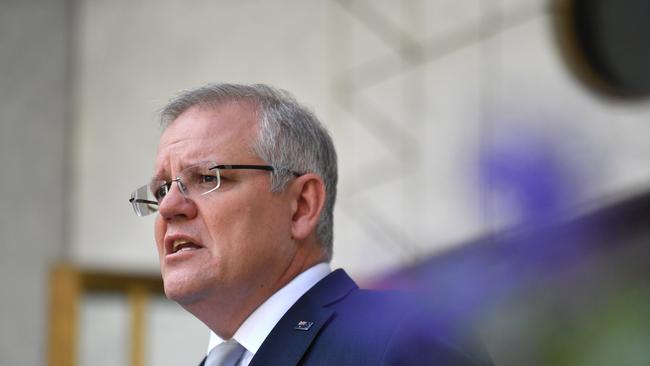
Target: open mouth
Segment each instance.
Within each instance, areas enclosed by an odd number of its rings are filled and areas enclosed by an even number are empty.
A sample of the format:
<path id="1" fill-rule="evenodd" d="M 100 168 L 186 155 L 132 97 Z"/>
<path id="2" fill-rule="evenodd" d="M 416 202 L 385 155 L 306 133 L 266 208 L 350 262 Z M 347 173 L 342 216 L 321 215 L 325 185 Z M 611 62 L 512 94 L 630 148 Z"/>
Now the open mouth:
<path id="1" fill-rule="evenodd" d="M 175 253 L 194 250 L 199 249 L 202 247 L 188 240 L 184 239 L 175 239 L 172 245 L 171 252 L 171 254 Z"/>

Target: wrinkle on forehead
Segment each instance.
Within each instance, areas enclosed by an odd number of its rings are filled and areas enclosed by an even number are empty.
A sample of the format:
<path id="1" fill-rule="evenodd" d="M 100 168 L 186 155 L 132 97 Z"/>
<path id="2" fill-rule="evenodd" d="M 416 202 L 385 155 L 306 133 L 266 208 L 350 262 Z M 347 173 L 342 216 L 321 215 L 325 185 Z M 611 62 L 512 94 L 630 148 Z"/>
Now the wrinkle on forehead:
<path id="1" fill-rule="evenodd" d="M 259 159 L 252 148 L 257 138 L 259 129 L 256 117 L 256 108 L 251 108 L 251 103 L 230 102 L 213 106 L 204 105 L 191 107 L 172 122 L 163 132 L 161 136 L 157 154 L 154 177 L 159 178 L 168 177 L 172 173 L 197 162 L 206 160 L 229 164 L 236 164 L 253 159 Z M 227 161 L 235 159 L 239 161 Z"/>

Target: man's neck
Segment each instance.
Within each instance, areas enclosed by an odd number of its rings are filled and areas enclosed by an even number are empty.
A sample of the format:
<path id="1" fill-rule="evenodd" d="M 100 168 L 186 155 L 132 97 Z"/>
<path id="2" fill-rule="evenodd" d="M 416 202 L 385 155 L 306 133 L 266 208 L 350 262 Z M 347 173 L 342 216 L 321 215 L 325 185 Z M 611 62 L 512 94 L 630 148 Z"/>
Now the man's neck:
<path id="1" fill-rule="evenodd" d="M 290 282 L 276 292 L 262 304 L 248 317 L 244 321 L 234 334 L 232 338 L 245 347 L 252 357 L 257 351 L 276 325 L 293 304 L 317 283 L 331 273 L 331 269 L 328 263 L 319 263 L 298 275 Z M 215 346 L 224 341 L 212 331 L 209 345 L 208 352 Z"/>
<path id="2" fill-rule="evenodd" d="M 195 302 L 181 305 L 205 324 L 222 339 L 230 339 L 245 320 L 263 303 L 276 292 L 290 282 L 297 276 L 315 265 L 325 261 L 322 255 L 313 255 L 311 256 L 295 256 L 286 269 L 273 283 L 257 285 L 247 289 L 234 289 L 228 293 L 237 295 L 225 297 L 219 293 L 212 293 Z"/>

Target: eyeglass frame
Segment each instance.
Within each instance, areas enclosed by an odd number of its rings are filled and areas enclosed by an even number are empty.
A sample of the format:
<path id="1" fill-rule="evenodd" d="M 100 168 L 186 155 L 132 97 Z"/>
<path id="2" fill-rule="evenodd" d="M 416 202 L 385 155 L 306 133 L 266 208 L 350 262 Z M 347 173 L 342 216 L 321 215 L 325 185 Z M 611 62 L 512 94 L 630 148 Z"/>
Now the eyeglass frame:
<path id="1" fill-rule="evenodd" d="M 216 187 L 201 194 L 202 195 L 215 191 L 221 186 L 221 178 L 218 170 L 259 170 L 273 172 L 280 170 L 285 170 L 297 177 L 303 175 L 293 170 L 285 168 L 279 168 L 269 165 L 233 164 L 219 164 L 213 163 L 217 165 L 207 169 L 210 170 L 216 170 L 216 175 L 219 181 Z M 141 215 L 136 207 L 136 204 L 144 203 L 145 204 L 159 206 L 162 201 L 152 201 L 144 199 L 139 199 L 135 198 L 135 193 L 141 189 L 146 187 L 147 190 L 150 190 L 149 184 L 140 187 L 134 190 L 129 201 L 131 203 L 136 215 L 142 217 L 158 211 L 158 209 L 145 215 Z M 185 198 L 188 198 L 188 193 L 185 192 L 186 188 L 179 175 L 169 181 L 165 181 L 164 186 L 168 186 L 167 190 L 171 189 L 171 185 L 174 181 L 177 183 L 181 192 Z M 200 164 L 200 163 L 191 165 L 194 166 Z"/>

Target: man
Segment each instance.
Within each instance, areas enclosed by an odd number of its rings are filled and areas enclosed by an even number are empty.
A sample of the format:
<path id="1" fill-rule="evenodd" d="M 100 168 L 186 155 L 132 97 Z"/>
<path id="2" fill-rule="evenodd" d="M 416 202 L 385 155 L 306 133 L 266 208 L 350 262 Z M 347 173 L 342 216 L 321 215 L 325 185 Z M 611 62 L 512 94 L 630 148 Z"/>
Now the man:
<path id="1" fill-rule="evenodd" d="M 139 216 L 157 212 L 155 236 L 166 295 L 204 322 L 213 332 L 208 357 L 201 363 L 207 365 L 375 365 L 401 364 L 478 365 L 477 358 L 435 331 L 421 332 L 420 321 L 411 322 L 405 317 L 402 299 L 392 294 L 360 290 L 342 270 L 331 272 L 328 264 L 332 255 L 333 212 L 337 180 L 337 158 L 330 136 L 314 116 L 287 93 L 264 85 L 212 84 L 180 94 L 163 108 L 161 121 L 164 131 L 160 139 L 153 180 L 134 192 L 131 201 Z"/>

